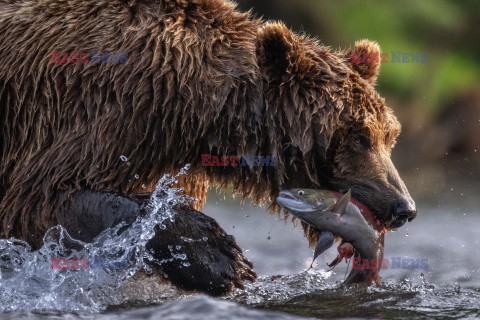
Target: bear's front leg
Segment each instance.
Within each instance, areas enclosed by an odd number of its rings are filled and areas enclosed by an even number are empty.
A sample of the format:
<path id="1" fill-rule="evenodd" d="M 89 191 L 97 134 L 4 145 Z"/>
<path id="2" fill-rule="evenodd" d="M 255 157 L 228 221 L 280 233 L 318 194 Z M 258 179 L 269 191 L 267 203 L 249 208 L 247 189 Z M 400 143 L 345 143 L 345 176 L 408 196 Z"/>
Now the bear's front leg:
<path id="1" fill-rule="evenodd" d="M 213 219 L 187 206 L 175 206 L 176 213 L 174 223 L 168 220 L 164 222 L 165 230 L 157 226 L 155 235 L 145 246 L 155 259 L 150 264 L 176 286 L 184 290 L 204 292 L 216 296 L 223 295 L 231 291 L 234 287 L 242 288 L 245 280 L 254 281 L 257 275 L 252 271 L 253 265 L 243 255 L 234 238 L 226 233 Z M 72 237 L 86 242 L 90 242 L 105 229 L 112 227 L 121 222 L 133 223 L 138 216 L 146 213 L 148 200 L 148 195 L 123 196 L 107 192 L 81 191 L 72 196 L 70 208 L 58 215 L 58 223 L 65 227 Z M 186 260 L 178 259 L 176 254 L 186 254 Z"/>
<path id="2" fill-rule="evenodd" d="M 215 220 L 187 206 L 175 206 L 177 212 L 174 222 L 169 221 L 165 222 L 166 230 L 161 230 L 157 227 L 156 236 L 147 244 L 147 248 L 155 258 L 161 261 L 161 269 L 174 284 L 185 290 L 197 290 L 216 296 L 227 294 L 235 287 L 243 290 L 243 280 L 255 281 L 256 277 L 252 263 L 244 257 L 233 236 L 227 234 L 218 224 Z M 186 261 L 175 259 L 173 255 L 178 253 L 186 253 Z"/>

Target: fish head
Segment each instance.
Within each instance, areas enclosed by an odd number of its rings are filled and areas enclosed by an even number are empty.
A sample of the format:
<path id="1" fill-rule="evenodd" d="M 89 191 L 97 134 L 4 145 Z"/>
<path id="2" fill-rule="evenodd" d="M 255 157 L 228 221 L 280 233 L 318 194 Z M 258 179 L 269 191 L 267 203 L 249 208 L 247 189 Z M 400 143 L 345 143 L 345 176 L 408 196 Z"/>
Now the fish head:
<path id="1" fill-rule="evenodd" d="M 330 191 L 311 189 L 291 189 L 289 190 L 281 191 L 276 199 L 277 203 L 295 216 L 307 222 L 309 216 L 313 213 L 323 213 L 325 210 L 334 206 L 337 200 L 337 199 Z"/>

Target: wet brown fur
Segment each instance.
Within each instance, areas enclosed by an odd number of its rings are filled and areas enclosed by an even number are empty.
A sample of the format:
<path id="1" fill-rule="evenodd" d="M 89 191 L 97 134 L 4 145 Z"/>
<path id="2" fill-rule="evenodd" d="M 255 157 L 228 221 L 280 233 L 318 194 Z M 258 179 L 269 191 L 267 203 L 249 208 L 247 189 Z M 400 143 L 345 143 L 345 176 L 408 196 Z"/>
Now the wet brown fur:
<path id="1" fill-rule="evenodd" d="M 329 184 L 328 167 L 344 175 L 353 168 L 347 151 L 342 151 L 342 144 L 352 130 L 365 132 L 382 155 L 388 157 L 400 128 L 393 114 L 373 88 L 379 65 L 353 65 L 349 63 L 349 51 L 333 51 L 312 38 L 294 33 L 281 23 L 273 22 L 265 23 L 235 10 L 235 5 L 225 0 L 63 0 L 0 0 L 0 156 L 1 236 L 22 238 L 38 245 L 46 229 L 57 224 L 56 207 L 67 205 L 68 201 L 58 196 L 60 191 L 76 192 L 81 189 L 107 190 L 124 194 L 150 191 L 162 174 L 175 172 L 188 163 L 192 165 L 187 175 L 179 182 L 190 195 L 198 199 L 197 208 L 202 208 L 209 185 L 224 189 L 231 183 L 236 192 L 256 203 L 270 203 L 280 190 L 295 187 L 322 187 Z M 53 50 L 68 52 L 128 52 L 129 59 L 127 64 L 51 64 L 50 59 Z M 201 154 L 221 155 L 248 154 L 279 157 L 278 167 L 201 167 Z M 375 43 L 364 41 L 357 44 L 356 50 L 379 50 Z M 333 140 L 340 146 L 334 156 L 335 166 L 327 157 Z M 310 240 L 314 242 L 319 232 L 305 228 Z M 366 163 L 365 175 L 382 168 Z M 275 203 L 271 207 L 271 212 L 280 212 Z M 127 163 L 121 160 L 122 155 L 128 158 Z"/>

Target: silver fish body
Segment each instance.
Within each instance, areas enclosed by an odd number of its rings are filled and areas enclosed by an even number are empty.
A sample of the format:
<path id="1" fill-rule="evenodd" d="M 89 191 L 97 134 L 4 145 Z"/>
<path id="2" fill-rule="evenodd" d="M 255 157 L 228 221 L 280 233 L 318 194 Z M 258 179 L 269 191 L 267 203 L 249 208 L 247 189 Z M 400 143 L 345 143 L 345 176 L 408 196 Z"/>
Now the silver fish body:
<path id="1" fill-rule="evenodd" d="M 365 218 L 358 207 L 350 202 L 350 195 L 349 193 L 340 198 L 328 191 L 311 189 L 290 189 L 292 190 L 282 191 L 276 199 L 277 203 L 289 212 L 306 223 L 324 232 L 328 232 L 341 238 L 346 242 L 351 243 L 359 255 L 362 260 L 369 260 L 368 266 L 374 263 L 378 268 L 374 271 L 378 273 L 383 255 L 383 233 L 375 229 Z M 368 270 L 362 271 L 353 270 L 349 278 L 361 279 L 357 281 L 350 280 L 352 282 L 367 281 L 361 278 L 373 277 Z M 319 243 L 315 251 L 315 257 L 332 245 L 325 240 L 331 239 L 329 235 L 320 239 Z"/>

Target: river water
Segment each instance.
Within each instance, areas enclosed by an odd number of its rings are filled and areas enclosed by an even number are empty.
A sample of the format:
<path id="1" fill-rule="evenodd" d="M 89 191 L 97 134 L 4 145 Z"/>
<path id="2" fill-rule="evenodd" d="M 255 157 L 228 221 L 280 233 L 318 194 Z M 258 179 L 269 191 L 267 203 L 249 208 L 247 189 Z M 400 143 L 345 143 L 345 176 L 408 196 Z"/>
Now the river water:
<path id="1" fill-rule="evenodd" d="M 245 255 L 254 263 L 259 279 L 255 284 L 247 284 L 245 291 L 237 291 L 227 298 L 213 299 L 202 295 L 176 296 L 154 306 L 146 299 L 144 305 L 118 304 L 112 305 L 109 298 L 114 295 L 118 284 L 129 278 L 142 267 L 142 246 L 151 233 L 155 221 L 170 218 L 168 203 L 184 201 L 173 192 L 167 193 L 168 198 L 152 199 L 155 214 L 142 220 L 119 238 L 115 232 L 108 233 L 94 245 L 82 244 L 81 252 L 91 254 L 108 251 L 113 258 L 134 257 L 135 263 L 128 269 L 115 274 L 92 269 L 83 274 L 52 272 L 47 256 L 62 249 L 62 241 L 70 240 L 57 229 L 50 231 L 43 254 L 29 252 L 25 244 L 2 241 L 0 245 L 0 310 L 0 319 L 231 319 L 374 318 L 399 319 L 417 318 L 432 319 L 480 319 L 480 276 L 477 269 L 480 264 L 480 215 L 476 206 L 427 203 L 419 203 L 419 216 L 396 232 L 387 233 L 385 243 L 385 258 L 390 260 L 389 268 L 381 271 L 382 285 L 375 287 L 355 286 L 346 289 L 338 284 L 344 278 L 347 265 L 343 263 L 330 273 L 325 265 L 336 257 L 336 250 L 332 248 L 316 260 L 314 268 L 309 269 L 313 254 L 302 234 L 301 229 L 267 214 L 265 209 L 243 205 L 227 196 L 228 200 L 212 192 L 203 212 L 215 218 L 226 231 L 235 236 Z M 408 268 L 410 259 L 422 261 L 422 268 Z M 406 266 L 393 266 L 392 259 L 400 259 Z M 158 189 L 167 190 L 170 183 L 164 181 Z M 473 197 L 462 203 L 478 203 L 477 198 Z M 179 257 L 179 264 L 188 261 L 188 257 Z"/>

